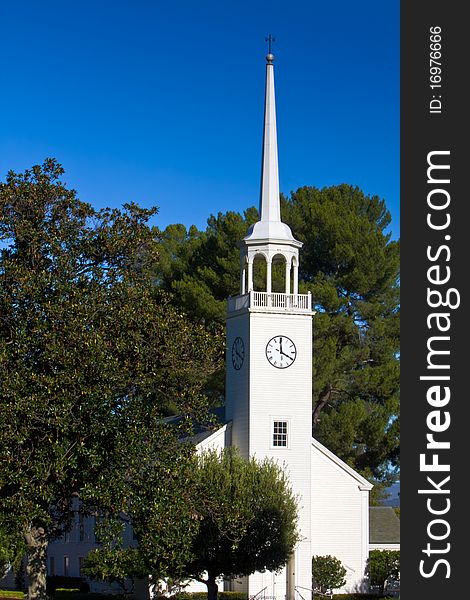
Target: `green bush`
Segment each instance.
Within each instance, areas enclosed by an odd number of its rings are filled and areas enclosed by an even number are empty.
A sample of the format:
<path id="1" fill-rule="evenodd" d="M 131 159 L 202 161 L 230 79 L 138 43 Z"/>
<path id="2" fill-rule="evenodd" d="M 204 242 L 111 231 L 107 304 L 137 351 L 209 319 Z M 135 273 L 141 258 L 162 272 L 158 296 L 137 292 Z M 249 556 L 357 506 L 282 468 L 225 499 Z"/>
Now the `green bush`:
<path id="1" fill-rule="evenodd" d="M 346 570 L 339 559 L 330 555 L 324 556 L 312 556 L 312 588 L 318 588 L 322 593 L 342 587 L 346 582 L 345 576 L 346 574 Z"/>
<path id="2" fill-rule="evenodd" d="M 382 550 L 373 550 L 369 553 L 368 566 L 368 573 L 371 586 L 378 586 L 383 593 L 385 581 L 390 578 L 399 578 L 400 560 L 400 551 Z"/>

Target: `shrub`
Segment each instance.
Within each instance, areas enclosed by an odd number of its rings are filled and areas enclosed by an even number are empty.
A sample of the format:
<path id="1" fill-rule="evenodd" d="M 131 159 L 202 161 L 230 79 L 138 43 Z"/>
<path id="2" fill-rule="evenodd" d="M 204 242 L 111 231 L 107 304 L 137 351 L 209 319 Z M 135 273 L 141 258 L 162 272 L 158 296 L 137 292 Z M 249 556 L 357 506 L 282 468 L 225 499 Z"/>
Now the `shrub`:
<path id="1" fill-rule="evenodd" d="M 385 581 L 390 578 L 399 578 L 400 560 L 400 551 L 383 550 L 373 550 L 369 553 L 368 566 L 368 572 L 370 584 L 379 587 L 383 595 Z"/>
<path id="2" fill-rule="evenodd" d="M 339 559 L 329 555 L 324 556 L 314 556 L 312 559 L 312 587 L 315 589 L 319 589 L 321 593 L 325 593 L 341 587 L 346 583 L 345 574 L 346 576 L 346 570 Z"/>

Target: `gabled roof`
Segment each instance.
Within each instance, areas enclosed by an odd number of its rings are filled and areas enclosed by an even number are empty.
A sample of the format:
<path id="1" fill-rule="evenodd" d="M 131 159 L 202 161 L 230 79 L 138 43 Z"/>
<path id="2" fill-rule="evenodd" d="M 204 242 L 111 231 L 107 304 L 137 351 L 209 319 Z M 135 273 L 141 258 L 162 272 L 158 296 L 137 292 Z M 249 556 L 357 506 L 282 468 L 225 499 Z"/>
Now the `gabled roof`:
<path id="1" fill-rule="evenodd" d="M 197 445 L 215 434 L 226 424 L 225 417 L 225 406 L 211 408 L 208 413 L 214 417 L 213 422 L 201 423 L 195 419 L 192 424 L 192 435 L 183 434 L 181 440 L 192 444 Z M 181 415 L 172 415 L 161 420 L 167 424 L 176 426 L 181 424 L 183 420 Z"/>
<path id="2" fill-rule="evenodd" d="M 322 445 L 319 441 L 312 437 L 312 446 L 330 460 L 354 479 L 358 484 L 360 490 L 365 490 L 370 491 L 373 487 L 373 485 L 358 473 L 354 469 L 348 465 L 332 452 Z"/>
<path id="3" fill-rule="evenodd" d="M 369 507 L 369 539 L 371 544 L 400 544 L 400 522 L 393 508 L 391 507 L 379 506 L 381 507 Z"/>
<path id="4" fill-rule="evenodd" d="M 332 452 L 322 445 L 319 441 L 312 437 L 311 442 L 313 447 L 346 473 L 354 480 L 356 481 L 360 490 L 369 491 L 373 488 L 373 485 L 348 465 Z M 193 435 L 190 439 L 191 443 L 199 444 L 215 435 L 221 428 L 229 423 L 225 418 L 225 407 L 219 407 L 211 410 L 220 424 L 219 428 L 216 424 L 209 428 L 204 426 L 195 431 Z"/>

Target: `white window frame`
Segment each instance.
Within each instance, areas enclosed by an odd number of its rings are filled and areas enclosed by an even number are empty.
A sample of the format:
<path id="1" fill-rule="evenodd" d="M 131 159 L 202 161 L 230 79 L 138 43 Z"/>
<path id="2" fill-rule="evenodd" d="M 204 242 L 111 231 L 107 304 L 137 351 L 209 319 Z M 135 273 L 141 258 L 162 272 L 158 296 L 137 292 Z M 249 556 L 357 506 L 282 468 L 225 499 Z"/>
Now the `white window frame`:
<path id="1" fill-rule="evenodd" d="M 271 417 L 270 426 L 270 445 L 271 449 L 277 450 L 282 449 L 290 449 L 291 426 L 290 419 L 283 417 L 275 417 Z M 280 445 L 274 443 L 275 427 L 275 423 L 286 423 L 286 434 L 285 432 L 286 440 L 286 445 Z M 276 435 L 285 435 L 278 432 Z"/>

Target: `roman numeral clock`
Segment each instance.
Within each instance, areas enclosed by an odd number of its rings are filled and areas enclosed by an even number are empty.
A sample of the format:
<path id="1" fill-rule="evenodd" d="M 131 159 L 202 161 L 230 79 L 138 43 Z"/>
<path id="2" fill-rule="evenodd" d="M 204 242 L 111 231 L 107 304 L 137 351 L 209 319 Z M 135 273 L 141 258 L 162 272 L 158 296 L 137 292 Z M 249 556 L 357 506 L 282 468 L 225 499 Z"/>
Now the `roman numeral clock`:
<path id="1" fill-rule="evenodd" d="M 266 346 L 266 357 L 270 364 L 277 368 L 283 369 L 292 365 L 295 360 L 297 352 L 294 342 L 289 337 L 278 335 L 269 340 Z"/>

